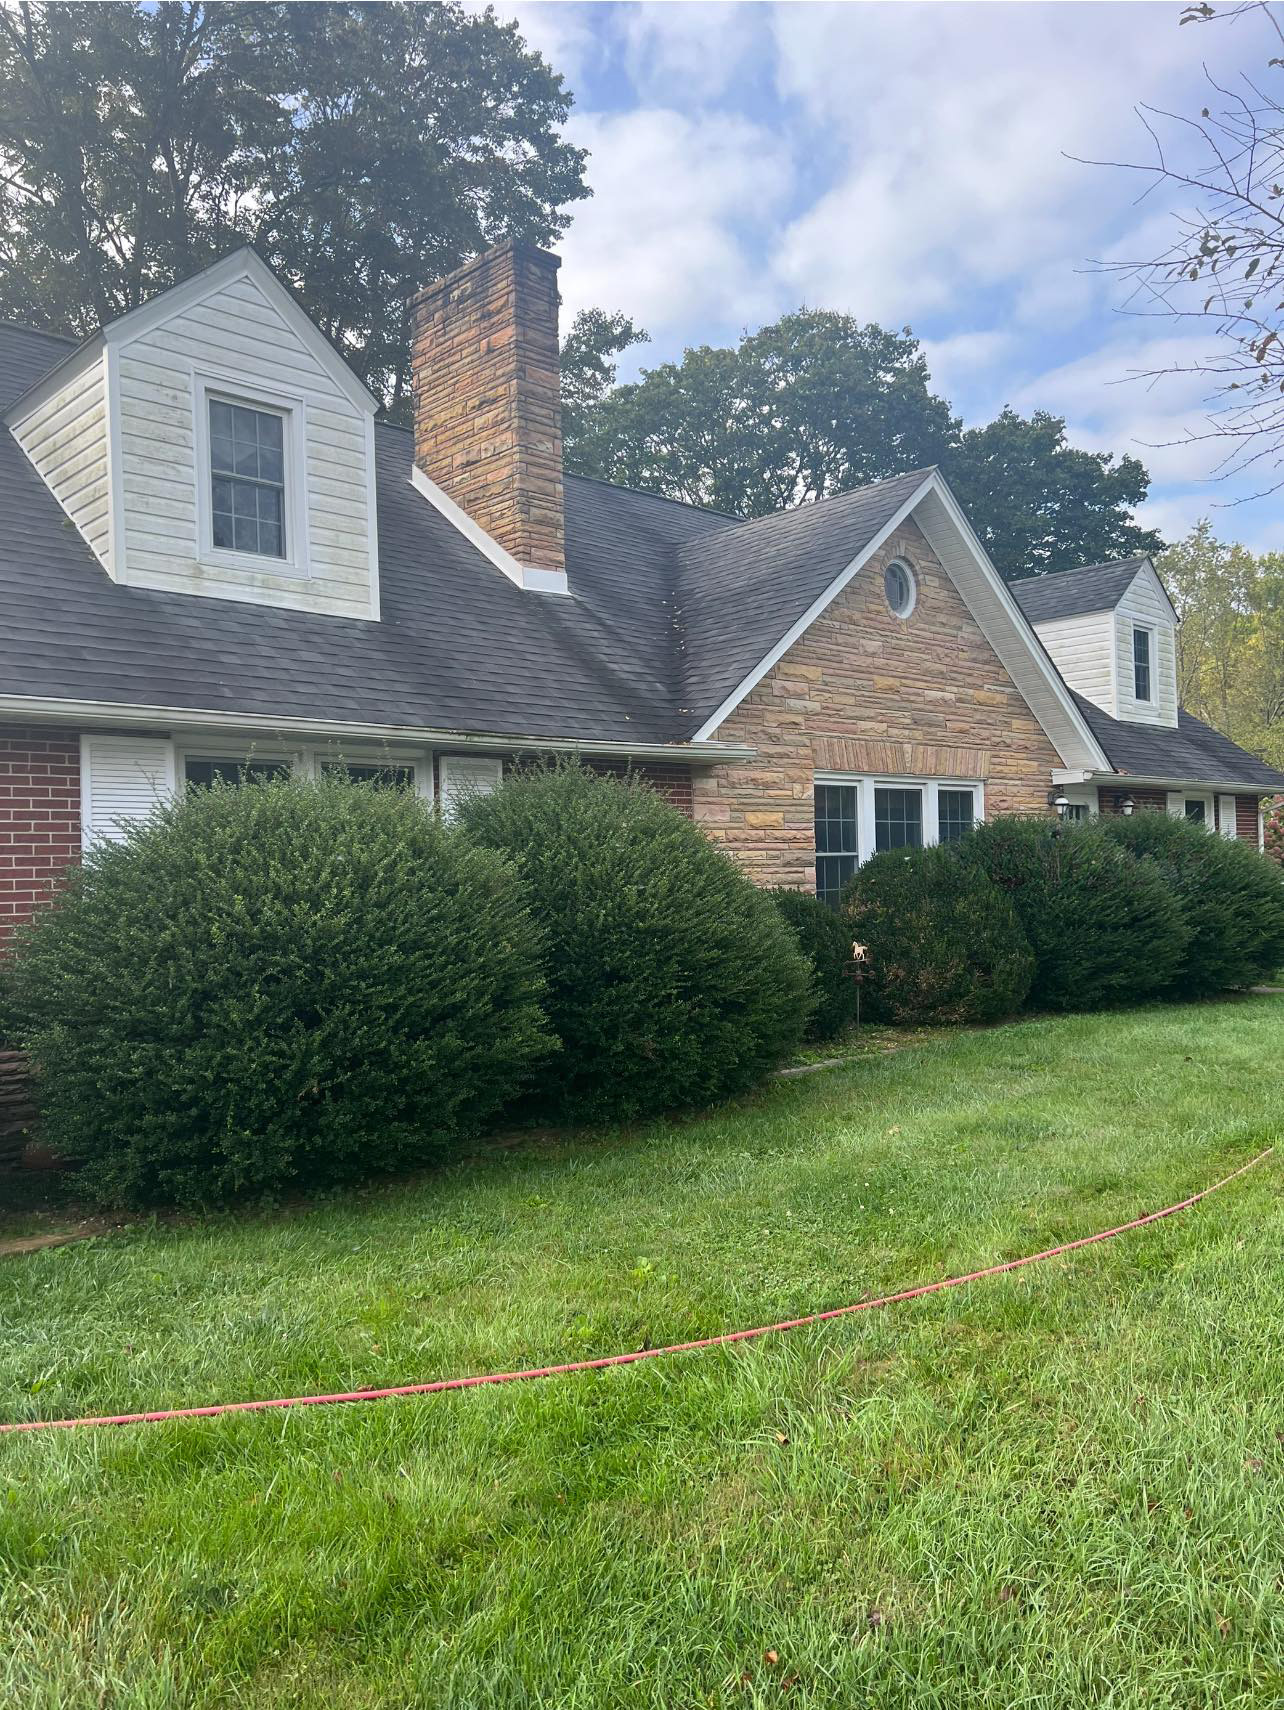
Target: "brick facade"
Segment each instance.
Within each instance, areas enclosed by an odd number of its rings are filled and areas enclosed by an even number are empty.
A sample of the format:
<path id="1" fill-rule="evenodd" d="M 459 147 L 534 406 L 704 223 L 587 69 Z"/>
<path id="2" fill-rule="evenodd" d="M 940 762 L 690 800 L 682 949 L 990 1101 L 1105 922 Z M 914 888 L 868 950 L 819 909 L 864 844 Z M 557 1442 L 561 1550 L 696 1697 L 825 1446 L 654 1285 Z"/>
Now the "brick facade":
<path id="1" fill-rule="evenodd" d="M 913 521 L 906 523 L 773 668 L 716 732 L 717 739 L 754 746 L 760 757 L 746 766 L 713 768 L 695 776 L 695 817 L 760 883 L 815 888 L 813 781 L 815 771 L 982 780 L 986 813 L 1046 811 L 1052 771 L 1061 760 Z M 911 564 L 918 584 L 916 606 L 906 621 L 891 614 L 883 593 L 883 567 L 895 556 Z"/>
<path id="2" fill-rule="evenodd" d="M 80 735 L 58 727 L 0 727 L 0 943 L 48 897 L 57 879 L 80 857 Z"/>
<path id="3" fill-rule="evenodd" d="M 420 292 L 411 303 L 415 463 L 524 567 L 565 570 L 558 329 L 557 258 L 528 244 L 509 240 Z"/>
<path id="4" fill-rule="evenodd" d="M 1098 787 L 1098 806 L 1100 814 L 1110 816 L 1122 814 L 1124 801 L 1131 798 L 1137 811 L 1153 810 L 1167 811 L 1167 792 L 1163 789 L 1131 788 L 1125 782 L 1117 787 Z"/>

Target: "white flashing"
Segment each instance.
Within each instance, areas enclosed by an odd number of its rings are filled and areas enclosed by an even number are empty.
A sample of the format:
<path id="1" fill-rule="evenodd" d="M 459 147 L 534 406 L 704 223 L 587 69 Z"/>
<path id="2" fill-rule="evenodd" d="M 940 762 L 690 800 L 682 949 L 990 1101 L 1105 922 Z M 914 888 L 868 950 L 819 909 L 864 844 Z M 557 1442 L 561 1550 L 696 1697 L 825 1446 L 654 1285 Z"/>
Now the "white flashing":
<path id="1" fill-rule="evenodd" d="M 696 732 L 692 740 L 699 742 L 708 739 L 789 649 L 822 613 L 873 555 L 904 521 L 931 487 L 934 476 L 929 475 L 853 560 L 847 565 L 759 663 L 747 674 L 707 721 Z"/>
<path id="2" fill-rule="evenodd" d="M 442 516 L 514 584 L 529 591 L 565 595 L 570 593 L 566 572 L 524 566 L 471 517 L 459 504 L 416 465 L 412 465 L 410 484 L 439 511 Z"/>

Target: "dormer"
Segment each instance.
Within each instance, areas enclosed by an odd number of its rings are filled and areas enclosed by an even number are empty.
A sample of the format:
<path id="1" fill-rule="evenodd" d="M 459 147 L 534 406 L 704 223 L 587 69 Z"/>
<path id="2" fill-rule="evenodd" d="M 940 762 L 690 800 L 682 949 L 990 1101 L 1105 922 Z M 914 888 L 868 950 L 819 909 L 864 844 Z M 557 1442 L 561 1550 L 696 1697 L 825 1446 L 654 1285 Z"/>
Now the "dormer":
<path id="1" fill-rule="evenodd" d="M 1179 619 L 1149 556 L 1031 577 L 1012 583 L 1012 593 L 1068 685 L 1116 719 L 1153 725 L 1177 727 L 1176 631 Z"/>
<path id="2" fill-rule="evenodd" d="M 22 448 L 108 575 L 121 584 L 362 619 L 379 617 L 374 435 L 375 400 L 256 253 L 243 248 L 127 314 L 82 344 L 9 410 L 5 419 Z"/>

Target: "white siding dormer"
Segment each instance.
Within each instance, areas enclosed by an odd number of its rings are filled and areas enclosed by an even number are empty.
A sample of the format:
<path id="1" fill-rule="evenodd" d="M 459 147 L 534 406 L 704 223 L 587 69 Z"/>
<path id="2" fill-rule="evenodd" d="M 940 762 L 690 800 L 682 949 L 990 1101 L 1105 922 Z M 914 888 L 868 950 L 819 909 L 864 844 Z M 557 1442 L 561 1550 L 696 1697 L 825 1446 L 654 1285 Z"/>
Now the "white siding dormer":
<path id="1" fill-rule="evenodd" d="M 116 321 L 16 405 L 8 418 L 15 435 L 111 577 L 129 585 L 364 619 L 379 617 L 374 435 L 375 401 L 258 256 L 244 248 Z M 211 407 L 239 409 L 239 420 L 273 422 L 272 468 L 227 469 L 226 437 L 211 429 Z M 259 531 L 233 527 L 235 508 L 262 504 L 282 526 Z"/>
<path id="2" fill-rule="evenodd" d="M 32 395 L 29 409 L 13 424 L 13 432 L 20 446 L 104 567 L 110 569 L 110 488 L 105 351 L 99 346 L 87 346 L 60 368 L 51 385 Z"/>
<path id="3" fill-rule="evenodd" d="M 1067 684 L 1096 705 L 1113 713 L 1115 690 L 1113 665 L 1114 615 L 1111 611 L 1099 611 L 1036 623 L 1036 632 Z"/>
<path id="4" fill-rule="evenodd" d="M 1108 710 L 1118 719 L 1177 727 L 1176 647 L 1176 614 L 1156 574 L 1148 563 L 1142 566 L 1113 613 L 1116 672 L 1116 705 Z M 1149 638 L 1150 698 L 1144 701 L 1135 693 L 1134 632 L 1139 630 Z"/>

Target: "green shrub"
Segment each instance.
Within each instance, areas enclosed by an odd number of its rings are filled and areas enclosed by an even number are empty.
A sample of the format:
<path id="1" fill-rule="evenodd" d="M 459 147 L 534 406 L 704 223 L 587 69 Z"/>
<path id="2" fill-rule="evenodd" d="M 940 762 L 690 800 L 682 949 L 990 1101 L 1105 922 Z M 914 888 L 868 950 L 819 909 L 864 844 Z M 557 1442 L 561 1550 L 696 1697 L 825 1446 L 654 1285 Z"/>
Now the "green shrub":
<path id="1" fill-rule="evenodd" d="M 297 1185 L 322 1185 L 413 1164 L 481 1127 L 553 1045 L 540 1011 L 540 942 L 511 865 L 446 830 L 411 796 L 336 779 L 310 783 L 286 779 L 195 791 L 130 829 L 125 842 L 96 847 L 61 899 L 23 932 L 13 973 L 24 1041 L 39 1064 L 43 1138 L 85 1164 L 83 1187 L 104 1202 L 208 1204 Z"/>
<path id="2" fill-rule="evenodd" d="M 978 865 L 961 858 L 955 844 L 880 853 L 858 869 L 843 891 L 842 912 L 850 937 L 867 946 L 870 972 L 866 984 L 871 1018 L 902 1024 L 968 1024 L 1000 1020 L 1021 1010 L 1034 973 L 1034 957 L 1011 900 L 999 891 Z"/>
<path id="3" fill-rule="evenodd" d="M 571 763 L 516 772 L 495 793 L 466 800 L 460 812 L 465 831 L 481 846 L 510 853 L 519 861 L 535 916 L 547 940 L 547 1013 L 563 1049 L 544 1066 L 534 1095 L 542 1112 L 573 1120 L 626 1119 L 713 1102 L 749 1087 L 798 1045 L 810 1008 L 810 970 L 776 909 L 691 822 L 638 780 L 603 777 Z"/>
<path id="4" fill-rule="evenodd" d="M 1042 819 L 1007 817 L 983 823 L 959 846 L 966 859 L 975 859 L 1013 903 L 1035 956 L 1035 972 L 1029 1000 L 1033 1007 L 1060 1010 L 1090 1009 L 1153 997 L 1169 986 L 1180 963 L 1189 934 L 1178 900 L 1155 867 L 1134 860 L 1094 821 L 1061 825 Z"/>
<path id="5" fill-rule="evenodd" d="M 768 891 L 812 968 L 815 1003 L 806 1037 L 813 1042 L 834 1038 L 856 1019 L 857 1007 L 857 987 L 852 975 L 852 934 L 837 912 L 809 892 L 784 888 Z"/>
<path id="6" fill-rule="evenodd" d="M 1180 900 L 1191 935 L 1166 992 L 1174 996 L 1201 997 L 1222 989 L 1247 986 L 1271 977 L 1284 960 L 1284 878 L 1279 867 L 1248 844 L 1211 834 L 1206 827 L 1157 811 L 1101 820 L 1106 833 L 1131 854 L 1157 870 Z"/>

